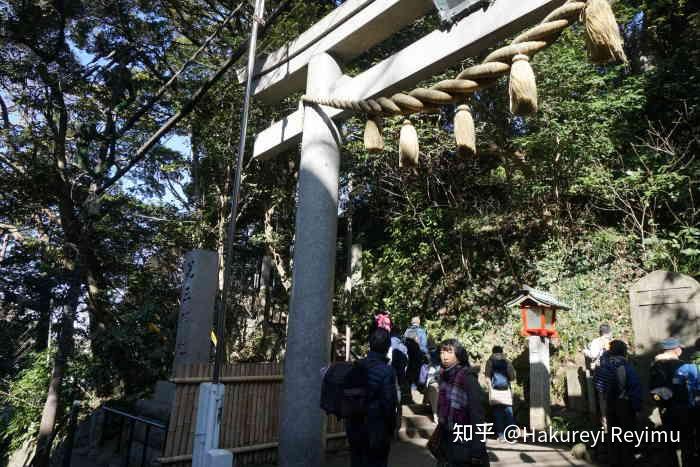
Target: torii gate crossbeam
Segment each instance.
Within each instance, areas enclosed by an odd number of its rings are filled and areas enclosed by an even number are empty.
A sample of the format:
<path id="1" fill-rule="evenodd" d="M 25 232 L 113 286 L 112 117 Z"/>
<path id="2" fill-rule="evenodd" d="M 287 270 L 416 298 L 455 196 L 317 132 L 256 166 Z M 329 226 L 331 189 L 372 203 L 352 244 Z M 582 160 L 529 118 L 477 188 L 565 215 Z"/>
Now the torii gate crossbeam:
<path id="1" fill-rule="evenodd" d="M 329 94 L 349 99 L 366 99 L 388 94 L 410 87 L 444 69 L 457 64 L 466 57 L 479 55 L 490 47 L 543 18 L 550 12 L 563 4 L 565 0 L 498 0 L 485 10 L 478 10 L 462 20 L 447 31 L 436 30 L 353 78 L 345 76 L 337 82 Z M 292 148 L 300 143 L 303 123 L 303 109 L 300 109 L 260 132 L 256 138 L 253 151 L 253 157 L 264 159 L 270 158 Z M 346 118 L 352 113 L 345 110 L 324 107 L 328 115 L 336 121 Z M 313 94 L 307 89 L 308 94 Z"/>

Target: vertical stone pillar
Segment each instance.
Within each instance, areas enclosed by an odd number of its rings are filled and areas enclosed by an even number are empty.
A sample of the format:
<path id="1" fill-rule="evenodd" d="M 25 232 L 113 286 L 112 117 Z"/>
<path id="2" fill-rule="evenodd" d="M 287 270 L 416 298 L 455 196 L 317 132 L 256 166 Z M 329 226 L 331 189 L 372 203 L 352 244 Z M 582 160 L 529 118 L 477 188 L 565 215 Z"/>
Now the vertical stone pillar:
<path id="1" fill-rule="evenodd" d="M 549 339 L 537 336 L 529 336 L 528 339 L 530 372 L 530 410 L 529 425 L 531 430 L 545 430 L 549 425 L 550 399 L 550 372 Z"/>
<path id="2" fill-rule="evenodd" d="M 211 345 L 210 338 L 212 327 L 218 280 L 218 257 L 216 252 L 205 250 L 192 250 L 186 254 L 185 259 L 180 310 L 177 329 L 175 355 L 172 369 L 179 365 L 209 362 Z"/>
<path id="3" fill-rule="evenodd" d="M 320 106 L 306 105 L 304 115 L 296 220 L 292 290 L 288 323 L 288 334 L 285 361 L 280 427 L 279 465 L 283 467 L 320 467 L 323 461 L 325 434 L 325 417 L 320 408 L 321 378 L 320 369 L 327 364 L 329 353 L 329 341 L 335 268 L 340 150 L 340 134 L 335 125 Z M 306 93 L 310 95 L 328 95 L 342 74 L 336 62 L 326 53 L 313 58 L 309 64 Z"/>

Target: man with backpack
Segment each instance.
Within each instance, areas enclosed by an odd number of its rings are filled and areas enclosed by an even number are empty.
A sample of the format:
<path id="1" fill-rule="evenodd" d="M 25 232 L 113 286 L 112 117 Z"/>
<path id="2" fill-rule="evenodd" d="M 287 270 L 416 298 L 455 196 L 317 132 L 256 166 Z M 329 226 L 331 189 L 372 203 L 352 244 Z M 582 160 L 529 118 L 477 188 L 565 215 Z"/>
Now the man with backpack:
<path id="1" fill-rule="evenodd" d="M 416 390 L 418 386 L 421 369 L 423 365 L 427 363 L 428 359 L 428 342 L 426 330 L 420 326 L 420 318 L 416 316 L 411 319 L 411 324 L 404 334 L 404 342 L 408 350 L 408 355 L 409 359 L 407 371 L 407 376 L 411 386 L 411 390 Z"/>
<path id="2" fill-rule="evenodd" d="M 700 339 L 697 339 L 694 345 L 694 352 L 691 357 L 691 361 L 680 366 L 677 372 L 684 382 L 689 394 L 689 399 L 688 403 L 689 407 L 688 440 L 690 454 L 694 459 L 694 465 L 700 464 Z"/>
<path id="3" fill-rule="evenodd" d="M 678 370 L 685 364 L 680 359 L 682 352 L 682 347 L 678 338 L 669 338 L 662 342 L 663 352 L 656 356 L 650 370 L 650 396 L 659 409 L 663 428 L 666 432 L 680 432 L 680 456 L 683 467 L 691 465 L 690 417 L 690 401 L 688 388 L 684 379 Z M 677 465 L 677 456 L 673 456 L 672 465 Z"/>
<path id="4" fill-rule="evenodd" d="M 323 380 L 321 407 L 329 414 L 333 414 L 346 420 L 346 432 L 350 446 L 352 467 L 387 467 L 390 446 L 396 423 L 396 415 L 398 404 L 396 386 L 396 375 L 394 370 L 387 362 L 386 355 L 390 346 L 389 332 L 379 326 L 371 332 L 369 341 L 370 350 L 366 358 L 351 364 L 347 363 L 336 364 L 328 369 Z"/>
<path id="5" fill-rule="evenodd" d="M 492 354 L 485 364 L 485 374 L 489 382 L 489 403 L 492 407 L 492 411 L 494 418 L 496 432 L 501 443 L 506 441 L 504 435 L 506 427 L 515 425 L 515 421 L 512 408 L 513 400 L 510 386 L 511 382 L 515 380 L 515 371 L 510 361 L 505 358 L 502 346 L 494 346 L 492 349 Z"/>
<path id="6" fill-rule="evenodd" d="M 602 381 L 596 374 L 599 367 L 604 359 L 609 347 L 611 341 L 613 340 L 611 327 L 607 324 L 601 324 L 599 328 L 599 336 L 590 342 L 583 352 L 588 362 L 591 375 L 595 381 Z M 595 384 L 596 394 L 600 416 L 600 421 L 603 428 L 607 429 L 606 404 L 606 399 L 604 396 L 605 388 Z"/>
<path id="7" fill-rule="evenodd" d="M 410 399 L 410 394 L 408 380 L 406 374 L 409 359 L 408 354 L 408 350 L 401 340 L 401 328 L 397 325 L 393 323 L 390 334 L 390 348 L 387 356 L 390 364 L 396 373 L 401 403 L 407 403 Z"/>
<path id="8" fill-rule="evenodd" d="M 423 354 L 427 355 L 429 351 L 428 346 L 428 339 L 426 330 L 420 326 L 420 317 L 414 316 L 411 320 L 411 325 L 407 329 L 404 335 L 404 340 L 413 339 L 418 345 L 420 350 Z"/>
<path id="9" fill-rule="evenodd" d="M 606 399 L 608 425 L 611 430 L 617 428 L 624 432 L 635 431 L 637 416 L 641 408 L 642 391 L 640 379 L 635 369 L 627 360 L 627 344 L 620 340 L 612 340 L 610 344 L 607 358 L 602 361 L 597 373 L 598 377 L 606 381 L 604 395 Z M 633 465 L 634 461 L 633 443 L 632 445 L 623 434 L 621 443 L 609 444 L 609 465 L 614 467 L 618 466 L 622 467 Z"/>

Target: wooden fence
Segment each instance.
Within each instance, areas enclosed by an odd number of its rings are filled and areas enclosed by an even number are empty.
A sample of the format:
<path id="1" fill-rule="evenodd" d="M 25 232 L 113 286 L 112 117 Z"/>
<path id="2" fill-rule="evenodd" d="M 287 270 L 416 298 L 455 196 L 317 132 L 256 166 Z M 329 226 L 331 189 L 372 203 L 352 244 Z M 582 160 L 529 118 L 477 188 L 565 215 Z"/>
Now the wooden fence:
<path id="1" fill-rule="evenodd" d="M 220 446 L 233 452 L 236 459 L 236 465 L 254 465 L 275 463 L 277 454 L 279 418 L 283 368 L 281 363 L 238 363 L 222 366 L 220 381 L 225 385 L 224 406 L 220 435 Z M 165 449 L 160 463 L 169 467 L 190 467 L 191 463 L 199 384 L 211 380 L 212 366 L 207 364 L 177 366 L 172 380 L 176 385 L 176 393 L 170 417 Z M 345 445 L 343 424 L 330 416 L 327 423 L 327 448 L 332 449 Z"/>

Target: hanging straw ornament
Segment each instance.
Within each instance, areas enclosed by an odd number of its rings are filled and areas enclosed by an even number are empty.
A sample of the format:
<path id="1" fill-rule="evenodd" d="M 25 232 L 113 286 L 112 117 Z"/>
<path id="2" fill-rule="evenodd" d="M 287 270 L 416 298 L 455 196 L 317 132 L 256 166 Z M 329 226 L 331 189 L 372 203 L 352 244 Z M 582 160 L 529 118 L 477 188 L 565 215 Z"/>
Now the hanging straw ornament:
<path id="1" fill-rule="evenodd" d="M 518 54 L 513 57 L 509 83 L 510 112 L 516 115 L 523 116 L 537 112 L 538 104 L 537 88 L 534 73 L 530 64 L 528 55 Z"/>
<path id="2" fill-rule="evenodd" d="M 375 116 L 368 118 L 365 126 L 364 135 L 364 147 L 367 152 L 372 153 L 377 153 L 383 151 L 384 147 L 384 140 L 381 132 L 382 129 L 380 117 Z"/>
<path id="3" fill-rule="evenodd" d="M 419 158 L 419 145 L 417 132 L 409 120 L 405 120 L 400 131 L 399 150 L 399 167 L 417 167 Z"/>
<path id="4" fill-rule="evenodd" d="M 627 59 L 623 47 L 623 42 L 617 22 L 611 7 L 607 0 L 588 0 L 585 8 L 582 14 L 585 26 L 585 35 L 589 59 L 592 63 L 599 64 L 604 64 L 613 61 L 619 61 L 623 63 L 627 63 Z"/>
<path id="5" fill-rule="evenodd" d="M 460 156 L 472 156 L 476 154 L 475 130 L 473 117 L 470 112 L 470 108 L 466 105 L 461 105 L 457 107 L 454 118 L 454 133 L 457 147 L 457 151 Z"/>

